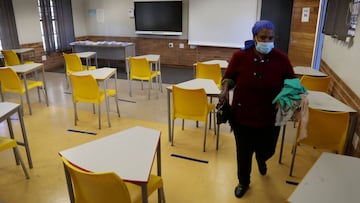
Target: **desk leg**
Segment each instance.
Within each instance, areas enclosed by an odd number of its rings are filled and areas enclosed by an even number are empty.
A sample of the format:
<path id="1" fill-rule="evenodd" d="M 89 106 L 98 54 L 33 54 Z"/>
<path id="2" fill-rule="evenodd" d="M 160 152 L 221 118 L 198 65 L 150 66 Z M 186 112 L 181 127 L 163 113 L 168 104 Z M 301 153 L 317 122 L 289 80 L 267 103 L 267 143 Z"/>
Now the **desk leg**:
<path id="1" fill-rule="evenodd" d="M 22 144 L 25 148 L 28 160 L 29 168 L 33 168 L 32 160 L 31 158 L 30 149 L 27 137 L 25 126 L 23 118 L 22 109 L 21 111 L 21 106 L 19 106 L 18 111 L 19 122 L 20 122 L 22 134 L 24 143 L 20 143 L 21 146 Z"/>
<path id="2" fill-rule="evenodd" d="M 170 110 L 171 112 L 170 105 L 170 91 L 171 90 L 167 89 L 167 102 L 168 118 L 168 138 L 170 143 L 171 141 L 171 114 Z"/>
<path id="3" fill-rule="evenodd" d="M 105 80 L 104 83 L 104 92 L 105 96 L 106 110 L 107 114 L 108 126 L 111 127 L 110 119 L 109 114 L 109 99 L 107 93 L 106 95 L 107 85 L 107 80 Z"/>
<path id="4" fill-rule="evenodd" d="M 119 117 L 120 117 L 120 113 L 118 103 L 118 95 L 117 80 L 117 71 L 115 71 L 114 76 L 115 91 L 116 92 L 115 97 L 116 105 L 118 116 Z"/>
<path id="5" fill-rule="evenodd" d="M 67 185 L 70 201 L 71 203 L 75 203 L 74 195 L 73 190 L 72 182 L 71 181 L 71 177 L 64 163 L 63 167 L 64 165 L 64 169 L 66 180 Z"/>
<path id="6" fill-rule="evenodd" d="M 21 74 L 23 75 L 23 79 L 26 92 L 25 95 L 26 93 L 26 98 L 28 106 L 30 116 L 31 114 L 32 116 L 32 112 L 30 103 L 28 86 L 26 80 L 26 74 Z"/>
<path id="7" fill-rule="evenodd" d="M 45 97 L 46 105 L 49 106 L 48 96 L 46 84 L 45 75 L 44 67 L 43 65 L 42 72 L 43 84 L 44 94 L 45 92 Z"/>
<path id="8" fill-rule="evenodd" d="M 287 124 L 283 125 L 282 135 L 281 142 L 280 150 L 279 159 L 278 163 L 280 164 L 282 163 L 282 159 L 283 149 L 284 141 L 286 129 L 286 125 Z"/>
<path id="9" fill-rule="evenodd" d="M 132 96 L 131 91 L 131 83 L 129 73 L 130 75 L 129 71 L 130 73 L 129 67 L 129 63 L 128 59 L 125 59 L 126 70 L 128 83 L 129 87 L 128 88 L 129 96 L 131 97 Z"/>
<path id="10" fill-rule="evenodd" d="M 347 136 L 345 144 L 345 149 L 344 154 L 346 155 L 350 155 L 350 149 L 352 146 L 352 142 L 355 131 L 357 126 L 356 127 L 357 121 L 357 113 L 355 112 L 350 112 L 350 122 L 349 124 Z"/>

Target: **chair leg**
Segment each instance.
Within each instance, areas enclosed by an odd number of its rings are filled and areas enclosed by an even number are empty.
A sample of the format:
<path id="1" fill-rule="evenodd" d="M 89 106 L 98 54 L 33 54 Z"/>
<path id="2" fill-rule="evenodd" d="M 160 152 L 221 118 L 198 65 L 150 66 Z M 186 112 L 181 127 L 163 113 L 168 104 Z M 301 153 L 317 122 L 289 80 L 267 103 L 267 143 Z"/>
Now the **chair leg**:
<path id="1" fill-rule="evenodd" d="M 291 163 L 289 176 L 293 176 L 293 170 L 295 159 L 297 146 L 297 142 L 295 140 L 295 143 L 293 149 L 294 150 L 292 155 L 292 159 Z"/>
<path id="2" fill-rule="evenodd" d="M 75 127 L 77 124 L 78 118 L 77 111 L 77 107 L 75 102 L 73 102 L 74 108 L 74 121 Z"/>
<path id="3" fill-rule="evenodd" d="M 219 140 L 220 133 L 219 135 L 220 129 L 220 124 L 217 124 L 217 129 L 216 138 L 217 136 L 216 145 L 216 150 L 218 150 Z"/>
<path id="4" fill-rule="evenodd" d="M 171 131 L 171 146 L 173 146 L 174 136 L 174 121 L 175 119 L 172 120 Z"/>
<path id="5" fill-rule="evenodd" d="M 182 119 L 182 130 L 184 130 L 184 119 Z"/>
<path id="6" fill-rule="evenodd" d="M 16 147 L 14 147 L 14 151 L 16 154 L 15 158 L 16 157 L 17 157 L 19 162 L 20 162 L 21 165 L 25 175 L 28 180 L 30 177 L 23 161 L 19 152 L 18 148 Z"/>
<path id="7" fill-rule="evenodd" d="M 115 101 L 117 110 L 118 117 L 120 117 L 120 113 L 119 109 L 117 96 L 114 96 Z"/>
<path id="8" fill-rule="evenodd" d="M 151 84 L 151 80 L 149 80 L 148 94 L 148 98 L 150 101 L 150 94 Z"/>
<path id="9" fill-rule="evenodd" d="M 98 119 L 99 125 L 99 129 L 101 129 L 101 107 L 99 103 L 98 108 L 98 112 L 99 116 Z"/>

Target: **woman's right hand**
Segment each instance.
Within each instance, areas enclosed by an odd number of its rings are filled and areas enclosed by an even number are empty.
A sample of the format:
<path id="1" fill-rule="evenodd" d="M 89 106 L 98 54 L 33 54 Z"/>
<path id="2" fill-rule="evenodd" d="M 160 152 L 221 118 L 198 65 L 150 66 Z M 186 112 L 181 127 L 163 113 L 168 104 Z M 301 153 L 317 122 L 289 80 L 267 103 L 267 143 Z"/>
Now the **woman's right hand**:
<path id="1" fill-rule="evenodd" d="M 220 92 L 219 97 L 219 99 L 220 103 L 227 102 L 229 102 L 229 91 L 228 90 L 224 90 L 224 89 Z"/>

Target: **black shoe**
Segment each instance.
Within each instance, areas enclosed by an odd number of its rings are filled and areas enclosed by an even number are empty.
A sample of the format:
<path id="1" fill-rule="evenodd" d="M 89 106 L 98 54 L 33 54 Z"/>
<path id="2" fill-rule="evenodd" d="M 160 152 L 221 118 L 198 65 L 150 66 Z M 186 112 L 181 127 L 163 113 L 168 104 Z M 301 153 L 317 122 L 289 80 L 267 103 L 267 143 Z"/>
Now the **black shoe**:
<path id="1" fill-rule="evenodd" d="M 246 192 L 249 188 L 249 186 L 246 186 L 242 185 L 239 183 L 235 188 L 235 195 L 237 198 L 241 198 Z"/>
<path id="2" fill-rule="evenodd" d="M 264 175 L 262 176 L 266 175 L 267 171 L 267 166 L 265 161 L 260 161 L 256 162 L 258 163 L 258 169 L 261 175 Z"/>

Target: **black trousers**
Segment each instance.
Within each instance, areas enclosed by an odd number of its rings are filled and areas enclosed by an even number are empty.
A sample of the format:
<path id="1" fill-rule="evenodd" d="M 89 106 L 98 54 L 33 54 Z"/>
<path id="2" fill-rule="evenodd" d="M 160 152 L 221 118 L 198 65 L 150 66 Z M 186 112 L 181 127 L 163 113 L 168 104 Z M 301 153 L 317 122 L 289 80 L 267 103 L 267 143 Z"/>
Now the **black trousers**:
<path id="1" fill-rule="evenodd" d="M 257 161 L 266 161 L 274 155 L 277 141 L 279 135 L 280 127 L 278 126 L 271 126 L 259 128 L 254 128 L 236 124 L 231 127 L 233 127 L 236 143 L 237 158 L 238 174 L 239 183 L 246 186 L 250 185 L 250 176 L 252 163 L 252 159 L 254 152 Z"/>

